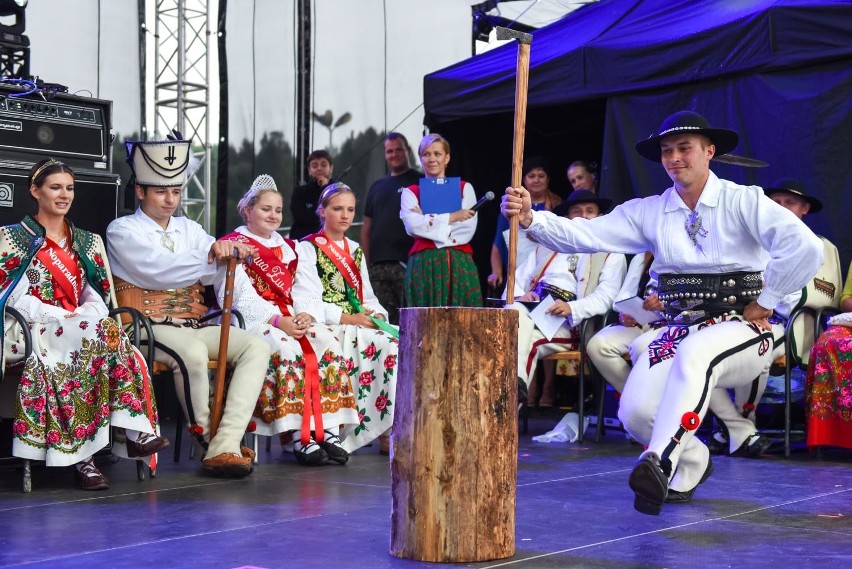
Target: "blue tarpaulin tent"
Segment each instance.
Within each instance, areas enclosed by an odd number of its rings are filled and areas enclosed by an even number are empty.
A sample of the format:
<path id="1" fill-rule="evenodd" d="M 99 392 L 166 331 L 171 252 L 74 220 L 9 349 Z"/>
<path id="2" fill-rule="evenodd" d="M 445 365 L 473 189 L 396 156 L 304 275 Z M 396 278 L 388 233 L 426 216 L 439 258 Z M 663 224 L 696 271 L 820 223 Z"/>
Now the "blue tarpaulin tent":
<path id="1" fill-rule="evenodd" d="M 526 155 L 540 154 L 550 158 L 554 188 L 566 192 L 565 167 L 575 159 L 600 158 L 602 179 L 600 193 L 619 202 L 632 197 L 656 193 L 671 185 L 662 168 L 636 155 L 633 144 L 655 131 L 666 116 L 678 109 L 695 109 L 716 125 L 738 130 L 742 139 L 735 153 L 767 161 L 771 166 L 757 170 L 717 163 L 713 170 L 722 177 L 745 183 L 767 185 L 779 177 L 798 177 L 826 206 L 825 211 L 806 219 L 815 230 L 836 242 L 846 263 L 852 255 L 852 234 L 846 230 L 852 207 L 842 194 L 852 187 L 852 0 L 601 0 L 535 32 L 532 42 Z M 478 193 L 505 187 L 509 179 L 515 77 L 516 47 L 510 44 L 426 76 L 424 86 L 427 127 L 449 137 L 456 171 L 476 185 Z M 494 221 L 483 215 L 475 244 L 479 261 L 486 257 Z"/>

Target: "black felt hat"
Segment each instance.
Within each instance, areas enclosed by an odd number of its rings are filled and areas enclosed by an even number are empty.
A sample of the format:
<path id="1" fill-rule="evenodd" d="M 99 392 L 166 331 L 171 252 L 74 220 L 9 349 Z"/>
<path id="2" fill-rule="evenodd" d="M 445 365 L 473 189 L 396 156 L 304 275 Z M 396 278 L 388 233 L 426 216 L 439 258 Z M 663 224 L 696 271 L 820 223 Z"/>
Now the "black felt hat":
<path id="1" fill-rule="evenodd" d="M 823 206 L 820 200 L 807 194 L 805 186 L 800 182 L 794 179 L 788 178 L 784 178 L 774 182 L 771 187 L 764 188 L 764 192 L 768 196 L 775 193 L 788 193 L 801 198 L 810 204 L 810 209 L 808 213 L 815 213 L 822 210 Z"/>
<path id="2" fill-rule="evenodd" d="M 726 154 L 736 148 L 739 138 L 737 132 L 727 129 L 713 128 L 705 118 L 697 113 L 690 111 L 678 111 L 667 118 L 661 125 L 658 133 L 652 135 L 648 138 L 637 143 L 635 147 L 639 154 L 652 161 L 661 162 L 661 153 L 660 142 L 665 137 L 684 134 L 700 134 L 708 137 L 716 148 L 715 156 Z"/>
<path id="3" fill-rule="evenodd" d="M 609 210 L 612 204 L 612 200 L 598 197 L 596 194 L 588 190 L 580 189 L 572 192 L 567 199 L 553 209 L 554 214 L 560 216 L 566 215 L 570 208 L 574 205 L 584 203 L 593 203 L 597 204 L 602 214 Z"/>

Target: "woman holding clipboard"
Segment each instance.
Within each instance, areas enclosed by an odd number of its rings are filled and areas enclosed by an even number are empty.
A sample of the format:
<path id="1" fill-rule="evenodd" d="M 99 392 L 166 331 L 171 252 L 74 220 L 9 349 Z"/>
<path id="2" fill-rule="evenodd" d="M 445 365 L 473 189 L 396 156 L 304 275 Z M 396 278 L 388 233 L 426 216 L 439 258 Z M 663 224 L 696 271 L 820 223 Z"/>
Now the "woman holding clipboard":
<path id="1" fill-rule="evenodd" d="M 472 185 L 457 178 L 446 178 L 446 169 L 450 159 L 450 144 L 438 133 L 430 133 L 423 138 L 419 146 L 419 155 L 425 176 L 420 183 L 403 189 L 400 215 L 407 231 L 415 240 L 409 255 L 405 287 L 407 306 L 418 307 L 451 306 L 478 307 L 483 305 L 477 270 L 473 260 L 470 242 L 476 230 L 477 214 L 471 208 L 477 200 Z"/>

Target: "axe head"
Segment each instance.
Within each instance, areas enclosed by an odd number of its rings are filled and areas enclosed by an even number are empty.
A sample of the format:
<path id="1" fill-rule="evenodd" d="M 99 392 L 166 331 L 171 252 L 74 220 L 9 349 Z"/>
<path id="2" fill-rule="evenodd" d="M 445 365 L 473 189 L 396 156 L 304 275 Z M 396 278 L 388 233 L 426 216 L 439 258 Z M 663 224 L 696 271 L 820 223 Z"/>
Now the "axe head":
<path id="1" fill-rule="evenodd" d="M 523 32 L 504 27 L 495 27 L 497 41 L 498 40 L 516 40 L 520 43 L 530 45 L 532 41 L 532 35 L 528 33 Z"/>

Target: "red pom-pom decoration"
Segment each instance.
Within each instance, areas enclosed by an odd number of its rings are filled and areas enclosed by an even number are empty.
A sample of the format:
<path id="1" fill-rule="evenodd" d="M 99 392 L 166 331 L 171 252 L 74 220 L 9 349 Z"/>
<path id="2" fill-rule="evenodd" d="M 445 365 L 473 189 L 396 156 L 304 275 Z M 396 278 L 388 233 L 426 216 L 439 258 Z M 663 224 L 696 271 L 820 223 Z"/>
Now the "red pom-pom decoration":
<path id="1" fill-rule="evenodd" d="M 694 412 L 686 412 L 682 417 L 681 423 L 682 427 L 688 431 L 694 431 L 699 427 L 700 423 L 700 418 L 698 414 Z"/>
<path id="2" fill-rule="evenodd" d="M 188 426 L 188 430 L 191 435 L 199 436 L 203 434 L 203 428 L 199 425 L 195 424 Z"/>
<path id="3" fill-rule="evenodd" d="M 755 404 L 753 403 L 744 403 L 742 406 L 743 410 L 746 411 L 750 412 L 754 410 L 755 408 Z"/>
<path id="4" fill-rule="evenodd" d="M 252 433 L 256 431 L 257 426 L 256 422 L 252 419 L 247 426 L 246 431 Z"/>

